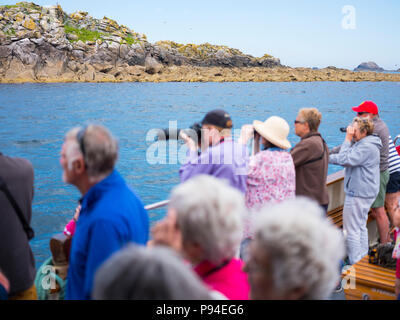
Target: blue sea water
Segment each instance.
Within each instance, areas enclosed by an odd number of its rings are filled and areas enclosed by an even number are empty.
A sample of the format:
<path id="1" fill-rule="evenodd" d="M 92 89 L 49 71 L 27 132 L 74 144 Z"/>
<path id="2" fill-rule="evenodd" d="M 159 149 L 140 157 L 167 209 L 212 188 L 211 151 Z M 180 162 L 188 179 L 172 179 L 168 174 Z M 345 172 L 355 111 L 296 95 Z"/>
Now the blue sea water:
<path id="1" fill-rule="evenodd" d="M 146 151 L 154 142 L 145 140 L 149 129 L 168 127 L 169 121 L 178 121 L 178 127 L 187 127 L 201 119 L 207 111 L 216 108 L 223 108 L 231 114 L 235 129 L 256 119 L 263 121 L 270 116 L 278 115 L 286 119 L 291 127 L 289 139 L 294 146 L 300 139 L 294 135 L 293 122 L 300 107 L 317 107 L 323 114 L 320 130 L 329 147 L 341 144 L 345 135 L 338 130 L 350 123 L 355 114 L 349 108 L 365 100 L 374 100 L 380 108 L 382 119 L 386 122 L 393 137 L 400 133 L 400 83 L 386 82 L 372 82 L 350 83 L 328 82 L 293 83 L 167 83 L 47 84 L 0 85 L 0 152 L 10 156 L 27 158 L 32 162 L 35 172 L 35 189 L 32 224 L 37 236 L 31 241 L 38 267 L 50 255 L 49 242 L 52 235 L 61 232 L 73 214 L 80 195 L 75 188 L 62 182 L 62 173 L 59 161 L 59 154 L 64 134 L 72 127 L 95 122 L 107 126 L 119 140 L 120 152 L 117 168 L 144 203 L 148 204 L 167 199 L 171 188 L 179 182 L 178 172 L 180 164 L 149 164 L 146 160 Z M 162 218 L 165 213 L 165 208 L 149 212 L 152 223 Z M 330 166 L 329 173 L 337 172 L 341 167 Z"/>

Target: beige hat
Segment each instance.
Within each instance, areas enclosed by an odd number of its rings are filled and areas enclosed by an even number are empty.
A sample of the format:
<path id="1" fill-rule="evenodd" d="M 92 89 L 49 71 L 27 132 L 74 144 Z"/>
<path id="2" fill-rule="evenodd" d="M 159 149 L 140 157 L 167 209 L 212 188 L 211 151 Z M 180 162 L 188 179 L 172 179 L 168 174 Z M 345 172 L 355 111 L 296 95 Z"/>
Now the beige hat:
<path id="1" fill-rule="evenodd" d="M 260 135 L 273 144 L 279 147 L 284 149 L 288 149 L 291 147 L 291 143 L 287 139 L 288 134 L 290 129 L 288 124 L 283 118 L 276 116 L 272 116 L 263 122 L 256 120 L 253 123 L 254 128 Z"/>

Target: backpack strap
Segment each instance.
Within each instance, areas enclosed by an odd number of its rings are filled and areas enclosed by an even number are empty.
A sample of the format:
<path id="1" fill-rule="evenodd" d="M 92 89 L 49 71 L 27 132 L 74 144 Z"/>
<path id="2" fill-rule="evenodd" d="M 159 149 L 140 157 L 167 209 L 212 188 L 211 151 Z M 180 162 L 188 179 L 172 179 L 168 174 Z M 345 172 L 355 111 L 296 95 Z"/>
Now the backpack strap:
<path id="1" fill-rule="evenodd" d="M 31 240 L 34 236 L 34 231 L 30 226 L 26 220 L 21 210 L 16 201 L 9 190 L 4 180 L 0 177 L 0 191 L 2 191 L 5 195 L 14 209 L 20 221 L 27 236 L 28 240 Z"/>

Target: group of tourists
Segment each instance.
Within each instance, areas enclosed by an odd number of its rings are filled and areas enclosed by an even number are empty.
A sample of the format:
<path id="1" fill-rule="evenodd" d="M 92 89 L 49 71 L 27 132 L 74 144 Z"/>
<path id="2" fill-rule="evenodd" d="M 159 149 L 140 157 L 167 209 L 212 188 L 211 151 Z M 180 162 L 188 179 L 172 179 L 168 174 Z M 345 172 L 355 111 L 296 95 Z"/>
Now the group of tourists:
<path id="1" fill-rule="evenodd" d="M 237 142 L 232 137 L 233 121 L 228 113 L 220 109 L 210 111 L 203 117 L 201 144 L 181 130 L 180 138 L 187 144 L 187 159 L 179 171 L 181 183 L 172 189 L 166 216 L 150 230 L 149 217 L 142 203 L 115 168 L 118 157 L 118 143 L 106 127 L 93 124 L 83 128 L 74 128 L 66 134 L 59 159 L 63 172 L 63 181 L 76 187 L 82 195 L 73 218 L 65 227 L 64 234 L 72 239 L 67 280 L 66 299 L 327 299 L 341 280 L 339 267 L 347 255 L 347 264 L 355 264 L 368 253 L 368 235 L 366 227 L 369 208 L 376 219 L 381 243 L 391 242 L 390 226 L 400 226 L 400 160 L 386 126 L 379 116 L 377 104 L 367 101 L 352 109 L 358 114 L 347 128 L 344 144 L 330 150 L 318 130 L 323 115 L 315 108 L 300 109 L 294 122 L 295 133 L 302 139 L 293 148 L 288 140 L 290 126 L 282 117 L 275 116 L 243 126 Z M 0 155 L 0 204 L 2 211 L 0 230 L 0 299 L 36 299 L 34 258 L 29 244 L 33 231 L 29 226 L 33 193 L 33 168 L 28 161 Z M 344 191 L 346 195 L 343 213 L 343 234 L 326 216 L 330 199 L 326 183 L 329 162 L 345 167 Z M 396 294 L 400 293 L 400 275 L 397 271 Z M 247 153 L 250 141 L 252 152 Z"/>

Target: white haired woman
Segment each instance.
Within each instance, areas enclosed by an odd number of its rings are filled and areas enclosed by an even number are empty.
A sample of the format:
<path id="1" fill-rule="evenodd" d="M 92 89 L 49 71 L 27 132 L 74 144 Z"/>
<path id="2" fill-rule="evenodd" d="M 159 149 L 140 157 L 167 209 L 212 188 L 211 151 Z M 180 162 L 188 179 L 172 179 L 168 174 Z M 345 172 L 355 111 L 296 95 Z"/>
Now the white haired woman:
<path id="1" fill-rule="evenodd" d="M 330 221 L 325 218 L 322 208 L 315 202 L 307 198 L 299 197 L 292 200 L 288 200 L 261 210 L 258 217 L 255 221 L 255 236 L 249 247 L 249 259 L 244 269 L 248 273 L 251 290 L 250 299 L 294 300 L 309 299 L 326 299 L 333 291 L 339 279 L 338 265 L 344 254 L 344 242 L 340 232 Z"/>
<path id="2" fill-rule="evenodd" d="M 180 251 L 183 255 L 192 265 L 194 270 L 211 289 L 220 292 L 228 299 L 243 300 L 248 299 L 249 287 L 246 274 L 242 270 L 243 265 L 241 260 L 235 258 L 242 237 L 242 216 L 245 209 L 243 196 L 239 191 L 232 187 L 226 182 L 208 175 L 199 175 L 174 188 L 172 192 L 167 217 L 153 228 L 153 243 L 169 245 Z"/>

